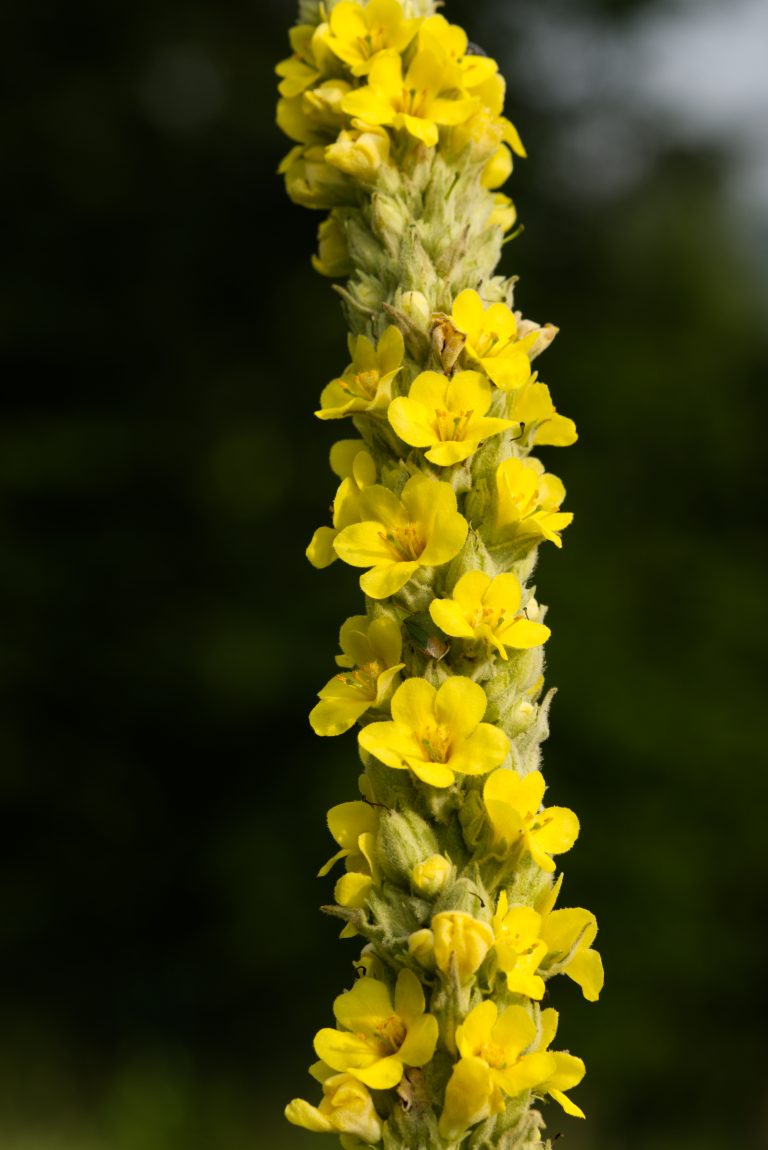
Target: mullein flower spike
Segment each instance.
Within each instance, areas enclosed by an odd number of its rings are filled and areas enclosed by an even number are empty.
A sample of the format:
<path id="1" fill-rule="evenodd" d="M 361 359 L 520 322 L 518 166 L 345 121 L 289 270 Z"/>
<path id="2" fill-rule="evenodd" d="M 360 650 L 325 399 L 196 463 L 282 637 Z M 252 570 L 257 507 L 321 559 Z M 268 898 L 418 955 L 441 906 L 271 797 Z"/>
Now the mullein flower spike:
<path id="1" fill-rule="evenodd" d="M 342 622 L 336 673 L 321 690 L 309 720 L 319 737 L 339 736 L 356 726 L 362 770 L 358 795 L 330 810 L 327 824 L 338 851 L 319 873 L 342 863 L 329 912 L 342 920 L 342 936 L 363 943 L 349 986 L 334 1002 L 335 1026 L 320 1029 L 315 1039 L 316 1104 L 296 1099 L 285 1108 L 288 1120 L 311 1131 L 337 1133 L 345 1150 L 380 1145 L 385 1150 L 544 1150 L 543 1120 L 535 1105 L 550 1096 L 570 1115 L 584 1116 L 566 1093 L 584 1077 L 582 1060 L 552 1048 L 559 1014 L 543 1004 L 551 977 L 564 973 L 594 1002 L 604 984 L 594 915 L 582 908 L 555 907 L 563 881 L 555 862 L 579 836 L 579 819 L 567 808 L 544 804 L 545 780 L 539 768 L 550 697 L 543 690 L 543 646 L 551 634 L 531 581 L 540 544 L 563 545 L 565 489 L 532 451 L 575 443 L 575 424 L 558 412 L 532 364 L 558 334 L 555 326 L 526 320 L 513 306 L 513 281 L 493 274 L 516 217 L 513 203 L 500 189 L 524 151 L 515 127 L 503 115 L 505 86 L 494 60 L 471 46 L 465 32 L 436 11 L 438 0 L 302 0 L 288 58 L 279 64 L 278 123 L 295 145 L 279 167 L 292 200 L 323 212 L 314 267 L 336 279 L 350 329 L 348 361 L 322 391 L 317 416 L 355 430 L 331 448 L 330 467 L 340 481 L 330 522 L 318 528 L 306 552 L 318 569 L 338 560 L 359 569 L 366 610 Z"/>

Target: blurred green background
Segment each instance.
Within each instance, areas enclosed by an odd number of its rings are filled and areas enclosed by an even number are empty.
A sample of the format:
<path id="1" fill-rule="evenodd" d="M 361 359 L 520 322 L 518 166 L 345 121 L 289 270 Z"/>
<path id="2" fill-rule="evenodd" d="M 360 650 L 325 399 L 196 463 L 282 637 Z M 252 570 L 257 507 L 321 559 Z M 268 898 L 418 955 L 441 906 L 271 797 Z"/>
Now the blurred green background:
<path id="1" fill-rule="evenodd" d="M 0 315 L 5 410 L 0 428 L 1 627 L 0 1144 L 4 1150 L 301 1150 L 320 1143 L 282 1122 L 283 1103 L 314 1088 L 306 1073 L 314 1029 L 329 1022 L 331 998 L 348 983 L 354 949 L 316 909 L 331 888 L 313 875 L 331 851 L 323 813 L 355 791 L 355 740 L 315 740 L 305 716 L 331 669 L 338 623 L 360 603 L 353 571 L 312 572 L 302 553 L 335 488 L 325 460 L 334 434 L 311 416 L 319 388 L 345 364 L 344 329 L 333 292 L 308 265 L 318 218 L 289 204 L 274 171 L 287 146 L 273 126 L 273 63 L 284 54 L 291 2 L 15 2 L 0 17 L 5 48 Z M 517 301 L 528 315 L 563 329 L 542 367 L 559 406 L 580 425 L 580 445 L 546 460 L 564 478 L 575 519 L 562 552 L 542 555 L 538 593 L 551 607 L 548 681 L 559 686 L 545 762 L 553 796 L 581 815 L 584 835 L 565 863 L 568 901 L 597 911 L 609 981 L 600 1005 L 584 1004 L 569 983 L 554 990 L 564 1044 L 587 1059 L 583 1126 L 550 1108 L 550 1131 L 575 1150 L 755 1150 L 768 1144 L 765 1062 L 766 710 L 761 678 L 768 629 L 762 580 L 768 269 L 768 93 L 764 63 L 768 24 L 762 0 L 674 3 L 670 0 L 454 0 L 446 10 L 499 58 L 510 81 L 509 109 L 531 151 L 511 185 L 527 232 L 506 250 L 504 271 L 522 276 Z"/>

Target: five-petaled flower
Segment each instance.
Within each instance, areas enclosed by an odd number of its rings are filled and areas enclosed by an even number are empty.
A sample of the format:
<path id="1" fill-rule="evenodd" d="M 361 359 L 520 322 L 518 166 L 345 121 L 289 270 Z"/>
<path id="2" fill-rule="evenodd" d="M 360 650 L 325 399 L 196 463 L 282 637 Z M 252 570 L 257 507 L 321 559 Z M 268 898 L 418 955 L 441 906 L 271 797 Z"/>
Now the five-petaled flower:
<path id="1" fill-rule="evenodd" d="M 512 420 L 486 417 L 492 398 L 491 386 L 484 376 L 474 371 L 461 371 L 450 377 L 434 371 L 425 371 L 415 378 L 407 395 L 393 399 L 388 411 L 389 421 L 401 439 L 410 446 L 430 448 L 425 452 L 427 460 L 440 466 L 449 466 L 466 459 L 475 452 L 480 442 L 509 429 L 520 430 Z"/>
<path id="2" fill-rule="evenodd" d="M 438 1037 L 438 1022 L 434 1016 L 425 1012 L 425 998 L 420 982 L 410 970 L 403 969 L 398 976 L 393 1002 L 385 983 L 368 976 L 359 979 L 352 990 L 341 995 L 334 1001 L 334 1016 L 344 1030 L 326 1028 L 319 1031 L 315 1039 L 315 1049 L 319 1058 L 334 1070 L 346 1072 L 373 1089 L 388 1089 L 400 1083 L 405 1066 L 420 1067 L 431 1061 Z"/>
<path id="3" fill-rule="evenodd" d="M 536 972 L 547 953 L 547 944 L 541 937 L 542 918 L 533 908 L 523 905 L 509 906 L 507 891 L 501 891 L 492 923 L 495 941 L 494 948 L 499 969 L 505 973 L 508 990 L 539 1000 L 543 997 L 545 987 L 544 980 Z"/>
<path id="4" fill-rule="evenodd" d="M 361 748 L 394 769 L 409 769 L 423 782 L 439 788 L 451 787 L 457 774 L 482 775 L 501 765 L 509 752 L 509 739 L 499 727 L 482 721 L 487 705 L 487 697 L 481 686 L 464 676 L 451 676 L 437 689 L 424 679 L 416 677 L 408 679 L 397 689 L 392 700 L 392 721 L 371 723 L 362 729 L 358 737 Z"/>
<path id="5" fill-rule="evenodd" d="M 402 335 L 397 327 L 389 326 L 375 345 L 364 335 L 350 336 L 348 343 L 352 362 L 340 377 L 330 382 L 323 391 L 320 398 L 321 408 L 314 414 L 322 420 L 336 419 L 358 414 L 384 414 L 390 402 L 392 384 L 401 369 L 404 355 L 404 343 Z"/>
<path id="6" fill-rule="evenodd" d="M 399 500 L 391 490 L 379 485 L 368 486 L 361 495 L 359 522 L 345 528 L 334 541 L 335 552 L 343 561 L 353 566 L 373 568 L 360 577 L 360 588 L 373 599 L 383 599 L 398 592 L 419 569 L 440 566 L 457 556 L 467 538 L 468 524 L 458 511 L 455 492 L 449 484 L 418 474 L 407 480 Z"/>
<path id="7" fill-rule="evenodd" d="M 467 1127 L 504 1110 L 504 1095 L 515 1097 L 552 1077 L 556 1072 L 555 1055 L 541 1052 L 527 1052 L 536 1039 L 537 1027 L 527 1011 L 521 1006 L 509 1006 L 500 1014 L 494 1001 L 486 1000 L 473 1008 L 456 1031 L 456 1043 L 461 1059 L 454 1067 L 446 1089 L 444 1106 L 439 1125 L 441 1136 L 447 1140 L 458 1140 Z"/>
<path id="8" fill-rule="evenodd" d="M 400 626 L 392 617 L 384 616 L 374 619 L 367 616 L 353 616 L 344 623 L 340 632 L 340 644 L 343 654 L 336 657 L 337 664 L 344 669 L 326 684 L 318 694 L 320 701 L 310 713 L 310 722 L 317 735 L 334 736 L 349 730 L 368 709 L 381 707 L 390 692 L 401 668 L 402 638 Z"/>
<path id="9" fill-rule="evenodd" d="M 494 515 L 490 529 L 490 538 L 497 543 L 513 542 L 521 547 L 534 546 L 543 540 L 552 541 L 558 548 L 563 545 L 559 533 L 573 521 L 573 514 L 559 511 L 565 496 L 565 489 L 560 479 L 545 472 L 542 464 L 537 460 L 512 457 L 502 462 L 497 469 L 495 479 Z"/>
<path id="10" fill-rule="evenodd" d="M 347 65 L 354 76 L 365 76 L 383 52 L 400 53 L 405 50 L 416 33 L 418 20 L 404 18 L 402 5 L 396 0 L 372 0 L 366 5 L 346 0 L 342 0 L 331 9 L 327 23 L 320 34 L 324 42 L 337 57 Z"/>
<path id="11" fill-rule="evenodd" d="M 344 528 L 360 520 L 360 497 L 364 488 L 376 482 L 376 466 L 361 440 L 344 440 L 335 444 L 330 453 L 331 468 L 342 480 L 332 504 L 332 527 L 322 526 L 316 530 L 306 550 L 306 555 L 312 565 L 319 569 L 327 567 L 338 558 L 333 543 Z"/>
<path id="12" fill-rule="evenodd" d="M 541 935 L 547 946 L 547 955 L 542 967 L 548 975 L 563 972 L 581 988 L 585 998 L 589 1001 L 597 1001 L 604 984 L 604 974 L 601 956 L 592 946 L 597 934 L 597 922 L 594 914 L 583 908 L 567 908 L 553 909 L 562 886 L 563 878 L 562 873 L 551 890 L 537 906 L 542 918 Z"/>
<path id="13" fill-rule="evenodd" d="M 498 302 L 486 306 L 477 292 L 467 288 L 459 294 L 453 303 L 452 318 L 457 328 L 466 335 L 465 353 L 473 360 L 479 362 L 486 373 L 496 386 L 505 391 L 512 391 L 521 387 L 529 380 L 531 373 L 529 354 L 538 337 L 533 334 L 520 338 L 516 317 L 506 304 Z"/>
<path id="14" fill-rule="evenodd" d="M 543 644 L 550 636 L 549 627 L 528 618 L 525 612 L 520 612 L 521 590 L 519 581 L 513 573 L 505 573 L 492 577 L 480 571 L 471 571 L 461 577 L 454 588 L 451 599 L 434 599 L 429 608 L 432 619 L 448 636 L 485 641 L 497 650 L 502 659 L 508 660 L 507 648 L 527 649 Z"/>
<path id="15" fill-rule="evenodd" d="M 488 777 L 484 785 L 483 799 L 495 840 L 511 845 L 519 842 L 531 855 L 535 863 L 549 873 L 556 869 L 551 856 L 570 850 L 579 833 L 578 817 L 569 809 L 557 806 L 541 809 L 546 783 L 541 772 L 535 771 L 522 778 L 514 771 L 501 768 Z"/>

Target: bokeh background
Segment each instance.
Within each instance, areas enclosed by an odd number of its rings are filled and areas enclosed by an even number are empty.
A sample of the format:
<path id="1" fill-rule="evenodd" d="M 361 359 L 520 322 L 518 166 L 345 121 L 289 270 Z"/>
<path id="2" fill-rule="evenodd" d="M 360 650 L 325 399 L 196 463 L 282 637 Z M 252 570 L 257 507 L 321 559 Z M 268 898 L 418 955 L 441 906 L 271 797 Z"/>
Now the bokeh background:
<path id="1" fill-rule="evenodd" d="M 318 218 L 289 204 L 274 171 L 286 147 L 273 125 L 273 63 L 284 54 L 290 0 L 138 0 L 60 5 L 18 0 L 5 8 L 0 339 L 4 361 L 0 437 L 1 610 L 0 1143 L 4 1150 L 299 1150 L 318 1144 L 282 1122 L 284 1101 L 314 1088 L 305 1073 L 313 1030 L 329 1023 L 331 998 L 348 983 L 354 950 L 315 909 L 331 889 L 313 876 L 330 851 L 323 812 L 355 789 L 355 740 L 316 741 L 305 716 L 331 669 L 338 624 L 358 603 L 354 572 L 311 570 L 302 552 L 335 487 L 325 462 L 333 431 L 311 417 L 318 389 L 345 364 L 343 325 L 333 292 L 308 265 Z M 583 837 L 566 861 L 569 900 L 597 911 L 609 981 L 599 1006 L 558 985 L 563 1043 L 587 1058 L 583 1126 L 550 1108 L 551 1129 L 573 1150 L 753 1150 L 768 1145 L 765 1057 L 766 707 L 761 674 L 768 631 L 762 573 L 768 322 L 768 12 L 762 0 L 452 0 L 446 11 L 498 57 L 509 80 L 509 109 L 531 151 L 512 184 L 526 233 L 506 250 L 504 271 L 522 276 L 517 299 L 527 314 L 563 329 L 544 366 L 559 407 L 580 424 L 579 447 L 547 458 L 566 482 L 575 519 L 562 553 L 543 554 L 537 584 L 552 613 L 548 680 L 559 687 L 545 762 L 553 794 L 582 815 Z"/>

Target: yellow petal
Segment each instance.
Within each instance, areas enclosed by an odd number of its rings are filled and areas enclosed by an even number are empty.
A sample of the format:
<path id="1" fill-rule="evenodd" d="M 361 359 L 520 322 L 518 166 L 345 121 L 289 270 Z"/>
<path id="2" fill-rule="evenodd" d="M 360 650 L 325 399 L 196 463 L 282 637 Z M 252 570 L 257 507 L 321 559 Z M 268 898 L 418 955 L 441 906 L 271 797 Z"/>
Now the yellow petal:
<path id="1" fill-rule="evenodd" d="M 335 840 L 341 847 L 349 849 L 355 848 L 361 835 L 375 832 L 378 824 L 377 811 L 368 804 L 361 801 L 350 801 L 336 805 L 328 811 L 327 818 L 328 829 Z"/>
<path id="2" fill-rule="evenodd" d="M 506 646 L 516 649 L 530 649 L 540 645 L 547 641 L 551 634 L 550 629 L 544 625 L 524 619 L 516 619 L 511 621 L 505 626 L 498 628 L 497 635 Z"/>
<path id="3" fill-rule="evenodd" d="M 463 575 L 456 584 L 453 591 L 453 599 L 469 612 L 478 610 L 483 602 L 492 584 L 492 580 L 490 576 L 480 571 L 470 571 Z M 500 577 L 496 577 L 495 583 Z"/>
<path id="4" fill-rule="evenodd" d="M 468 458 L 473 454 L 477 446 L 476 442 L 467 439 L 442 442 L 436 444 L 425 453 L 428 460 L 435 465 L 445 467 L 451 466 Z"/>
<path id="5" fill-rule="evenodd" d="M 346 114 L 360 119 L 371 125 L 391 125 L 395 123 L 396 113 L 385 92 L 378 90 L 371 85 L 348 92 L 341 101 L 341 109 Z M 289 134 L 289 138 L 298 138 L 295 133 L 299 130 L 296 125 L 292 124 L 294 135 Z"/>
<path id="6" fill-rule="evenodd" d="M 409 1025 L 425 1012 L 425 997 L 420 981 L 411 970 L 401 970 L 396 983 L 394 1003 L 396 1013 Z"/>
<path id="7" fill-rule="evenodd" d="M 411 760 L 420 757 L 421 746 L 406 729 L 396 722 L 376 722 L 368 725 L 359 733 L 358 738 L 360 747 L 389 767 L 396 769 L 408 769 Z"/>
<path id="8" fill-rule="evenodd" d="M 473 638 L 474 631 L 467 621 L 465 613 L 462 607 L 452 599 L 439 599 L 431 601 L 429 609 L 431 617 L 435 624 L 448 635 L 456 637 Z"/>
<path id="9" fill-rule="evenodd" d="M 402 651 L 402 633 L 399 624 L 391 616 L 382 616 L 372 621 L 368 629 L 368 638 L 374 655 L 380 659 L 386 667 L 390 667 L 399 662 Z"/>
<path id="10" fill-rule="evenodd" d="M 556 1089 L 563 1090 L 571 1089 L 582 1081 L 586 1073 L 586 1068 L 582 1059 L 565 1052 L 552 1052 L 556 1065 L 555 1071 L 547 1082 L 548 1090 Z"/>
<path id="11" fill-rule="evenodd" d="M 383 563 L 393 563 L 392 551 L 386 541 L 382 523 L 372 521 L 366 521 L 361 523 L 350 525 L 340 532 L 334 541 L 333 546 L 338 557 L 351 566 L 360 567 L 368 567 Z"/>
<path id="12" fill-rule="evenodd" d="M 435 702 L 438 693 L 434 687 L 424 679 L 419 677 L 413 677 L 406 680 L 394 695 L 392 702 L 392 715 L 394 721 L 414 732 L 435 721 Z"/>
<path id="13" fill-rule="evenodd" d="M 349 730 L 371 705 L 371 701 L 339 698 L 327 698 L 320 701 L 310 712 L 309 719 L 312 728 L 317 735 L 323 737 L 333 737 L 344 733 Z"/>
<path id="14" fill-rule="evenodd" d="M 403 361 L 405 349 L 403 335 L 398 327 L 391 325 L 385 331 L 379 340 L 377 347 L 377 354 L 381 372 L 385 374 L 399 369 Z"/>
<path id="15" fill-rule="evenodd" d="M 513 1097 L 546 1081 L 552 1071 L 554 1064 L 554 1059 L 551 1054 L 541 1053 L 523 1055 L 515 1065 L 504 1071 L 496 1071 L 495 1076 L 504 1091 Z"/>
<path id="16" fill-rule="evenodd" d="M 487 723 L 481 723 L 470 735 L 456 746 L 450 760 L 451 768 L 460 773 L 472 775 L 482 775 L 500 766 L 509 753 L 509 740 L 506 734 L 499 728 Z"/>
<path id="17" fill-rule="evenodd" d="M 336 1070 L 349 1071 L 370 1066 L 379 1059 L 377 1049 L 364 1037 L 330 1028 L 324 1028 L 317 1033 L 314 1042 L 315 1051 L 320 1059 Z"/>
<path id="18" fill-rule="evenodd" d="M 558 807 L 548 807 L 536 819 L 537 827 L 530 832 L 535 839 L 537 847 L 549 854 L 563 853 L 571 849 L 579 834 L 579 822 L 575 813 L 566 808 Z"/>
<path id="19" fill-rule="evenodd" d="M 333 1003 L 334 1016 L 341 1025 L 352 1031 L 372 1035 L 376 1034 L 376 1027 L 391 1016 L 393 1009 L 390 993 L 384 983 L 366 975 L 357 981 L 351 990 L 339 995 Z M 319 1058 L 323 1056 L 318 1052 Z"/>
<path id="20" fill-rule="evenodd" d="M 515 354 L 484 358 L 480 361 L 491 380 L 502 390 L 509 391 L 523 387 L 531 375 L 530 361 L 523 351 Z"/>
<path id="21" fill-rule="evenodd" d="M 366 904 L 367 897 L 371 890 L 373 883 L 371 876 L 357 872 L 350 872 L 343 875 L 337 882 L 334 889 L 334 898 L 339 905 L 344 907 L 363 908 Z"/>
<path id="22" fill-rule="evenodd" d="M 469 1057 L 479 1052 L 490 1041 L 492 1030 L 496 1023 L 498 1016 L 498 1008 L 492 1000 L 485 1000 L 476 1006 L 468 1013 L 462 1025 L 456 1029 L 456 1041 L 457 1047 L 462 1056 Z"/>
<path id="23" fill-rule="evenodd" d="M 438 1021 L 432 1014 L 423 1014 L 408 1027 L 408 1033 L 398 1053 L 403 1062 L 409 1066 L 420 1067 L 430 1062 L 434 1054 L 438 1037 Z"/>
<path id="24" fill-rule="evenodd" d="M 452 785 L 455 778 L 453 770 L 445 764 L 429 762 L 412 758 L 409 763 L 412 770 L 422 782 L 437 788 L 443 789 Z"/>
<path id="25" fill-rule="evenodd" d="M 293 1099 L 285 1108 L 285 1117 L 293 1124 L 314 1132 L 334 1132 L 334 1127 L 317 1108 L 300 1099 Z"/>
<path id="26" fill-rule="evenodd" d="M 372 1089 L 390 1089 L 398 1085 L 403 1075 L 403 1062 L 396 1056 L 391 1056 L 380 1060 L 369 1067 L 349 1071 L 356 1077 Z"/>
<path id="27" fill-rule="evenodd" d="M 467 520 L 457 511 L 439 512 L 435 517 L 430 537 L 418 561 L 418 565 L 427 567 L 438 566 L 448 562 L 456 556 L 464 545 L 469 530 Z M 435 486 L 448 487 L 443 483 L 436 483 Z"/>
<path id="28" fill-rule="evenodd" d="M 521 1006 L 508 1006 L 493 1028 L 493 1041 L 498 1043 L 503 1049 L 508 1061 L 512 1061 L 530 1045 L 536 1036 L 536 1025 L 527 1010 Z"/>
<path id="29" fill-rule="evenodd" d="M 464 676 L 452 675 L 438 689 L 434 698 L 434 713 L 438 721 L 451 729 L 457 737 L 464 738 L 471 735 L 481 721 L 487 708 L 487 697 L 484 690 L 479 684 Z"/>
<path id="30" fill-rule="evenodd" d="M 446 395 L 449 384 L 449 380 L 444 374 L 433 371 L 424 371 L 415 378 L 409 391 L 409 398 L 431 411 L 448 406 Z"/>
<path id="31" fill-rule="evenodd" d="M 487 1118 L 491 1112 L 492 1085 L 490 1068 L 486 1062 L 480 1058 L 471 1057 L 461 1059 L 454 1067 L 446 1089 L 443 1109 L 439 1122 L 439 1132 L 442 1138 L 449 1142 L 457 1142 L 467 1128 Z"/>
<path id="32" fill-rule="evenodd" d="M 600 954 L 591 948 L 578 952 L 567 966 L 565 972 L 582 990 L 585 998 L 589 1001 L 597 1001 L 604 984 L 604 973 L 602 961 Z"/>
<path id="33" fill-rule="evenodd" d="M 471 289 L 466 289 L 459 294 L 453 304 L 452 317 L 457 327 L 466 334 L 470 343 L 475 343 L 482 328 L 484 316 L 484 309 L 481 299 L 477 292 Z"/>
<path id="34" fill-rule="evenodd" d="M 397 397 L 390 403 L 387 413 L 387 418 L 399 437 L 407 444 L 418 447 L 426 447 L 435 442 L 437 436 L 432 424 L 433 415 L 428 409 L 409 397 Z"/>
<path id="35" fill-rule="evenodd" d="M 306 556 L 312 565 L 318 569 L 322 569 L 333 563 L 338 557 L 333 545 L 338 535 L 336 528 L 324 526 L 316 530 L 306 550 Z"/>
<path id="36" fill-rule="evenodd" d="M 551 1097 L 558 1102 L 566 1113 L 573 1117 L 586 1118 L 584 1112 L 570 1099 L 560 1090 L 554 1089 L 549 1092 Z"/>

